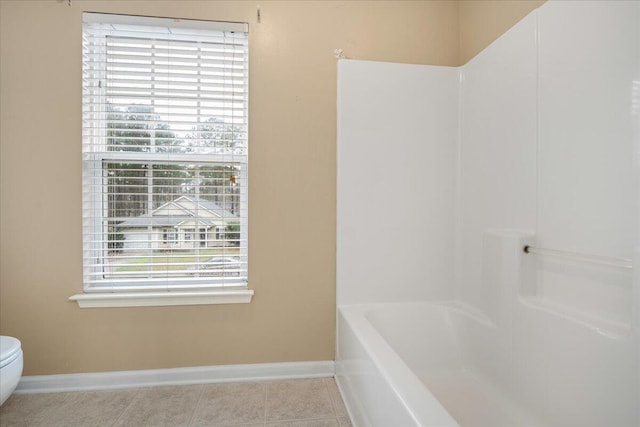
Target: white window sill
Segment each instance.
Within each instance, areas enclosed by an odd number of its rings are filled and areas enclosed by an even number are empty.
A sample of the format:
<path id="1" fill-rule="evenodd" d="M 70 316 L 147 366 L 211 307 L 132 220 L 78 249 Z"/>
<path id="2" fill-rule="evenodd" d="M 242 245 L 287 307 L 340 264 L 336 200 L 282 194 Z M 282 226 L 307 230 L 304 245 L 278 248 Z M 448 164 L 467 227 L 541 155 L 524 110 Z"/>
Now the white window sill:
<path id="1" fill-rule="evenodd" d="M 229 291 L 222 290 L 216 291 L 198 291 L 182 292 L 178 291 L 154 292 L 137 292 L 89 293 L 77 294 L 69 297 L 69 300 L 76 301 L 80 308 L 125 307 L 160 306 L 189 305 L 227 304 L 250 303 L 254 292 L 254 290 L 244 289 Z"/>

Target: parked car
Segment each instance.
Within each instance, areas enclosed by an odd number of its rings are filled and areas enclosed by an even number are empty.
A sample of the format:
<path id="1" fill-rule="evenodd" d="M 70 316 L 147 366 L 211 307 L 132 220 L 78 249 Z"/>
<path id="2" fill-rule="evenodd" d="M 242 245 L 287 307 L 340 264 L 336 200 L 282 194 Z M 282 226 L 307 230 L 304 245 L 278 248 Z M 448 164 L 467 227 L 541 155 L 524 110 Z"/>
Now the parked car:
<path id="1" fill-rule="evenodd" d="M 240 274 L 241 263 L 239 258 L 235 257 L 213 257 L 198 266 L 191 267 L 192 270 L 197 270 L 200 276 L 239 276 Z"/>

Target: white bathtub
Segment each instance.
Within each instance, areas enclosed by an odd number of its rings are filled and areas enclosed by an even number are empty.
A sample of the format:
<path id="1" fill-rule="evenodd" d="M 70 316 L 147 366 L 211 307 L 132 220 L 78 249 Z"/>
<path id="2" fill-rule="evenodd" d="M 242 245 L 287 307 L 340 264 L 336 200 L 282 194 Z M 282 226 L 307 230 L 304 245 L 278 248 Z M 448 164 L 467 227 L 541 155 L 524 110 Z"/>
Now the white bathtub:
<path id="1" fill-rule="evenodd" d="M 558 314 L 523 298 L 508 315 L 509 322 L 495 324 L 467 305 L 456 302 L 437 302 L 339 306 L 338 328 L 337 381 L 355 425 L 390 427 L 419 426 L 507 427 L 526 426 L 634 427 L 639 425 L 637 408 L 638 390 L 634 375 L 636 362 L 631 337 L 600 330 L 590 325 Z"/>

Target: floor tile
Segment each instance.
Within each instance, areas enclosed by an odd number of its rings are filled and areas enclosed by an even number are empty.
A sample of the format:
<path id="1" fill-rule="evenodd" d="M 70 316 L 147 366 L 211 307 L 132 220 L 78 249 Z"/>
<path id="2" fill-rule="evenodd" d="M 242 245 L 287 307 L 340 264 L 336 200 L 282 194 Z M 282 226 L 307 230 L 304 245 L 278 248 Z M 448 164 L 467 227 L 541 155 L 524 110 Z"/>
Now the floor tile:
<path id="1" fill-rule="evenodd" d="M 68 427 L 83 427 L 90 426 L 94 427 L 111 426 L 134 400 L 137 390 L 116 390 L 114 391 L 101 391 L 79 392 L 71 393 L 57 411 L 53 412 L 46 422 L 47 427 L 61 426 Z"/>
<path id="2" fill-rule="evenodd" d="M 127 408 L 114 425 L 120 427 L 124 426 L 135 427 L 143 426 L 168 427 L 188 426 L 203 389 L 203 385 L 192 385 L 190 386 L 177 386 L 155 387 L 140 389 L 131 405 Z"/>
<path id="3" fill-rule="evenodd" d="M 52 413 L 58 410 L 65 400 L 69 397 L 69 393 L 48 393 L 44 394 L 13 394 L 0 408 L 0 427 L 37 426 L 47 419 Z"/>
<path id="4" fill-rule="evenodd" d="M 349 417 L 347 416 L 345 417 L 338 417 L 338 422 L 339 420 L 340 427 L 353 427 L 353 426 Z"/>
<path id="5" fill-rule="evenodd" d="M 192 426 L 222 426 L 257 423 L 264 422 L 265 406 L 265 383 L 222 383 L 205 385 L 199 402 L 194 413 L 192 421 Z"/>
<path id="6" fill-rule="evenodd" d="M 309 380 L 295 380 L 267 383 L 267 421 L 278 421 L 295 420 L 316 419 L 337 417 L 331 403 L 331 398 L 327 387 L 322 379 L 311 379 Z"/>

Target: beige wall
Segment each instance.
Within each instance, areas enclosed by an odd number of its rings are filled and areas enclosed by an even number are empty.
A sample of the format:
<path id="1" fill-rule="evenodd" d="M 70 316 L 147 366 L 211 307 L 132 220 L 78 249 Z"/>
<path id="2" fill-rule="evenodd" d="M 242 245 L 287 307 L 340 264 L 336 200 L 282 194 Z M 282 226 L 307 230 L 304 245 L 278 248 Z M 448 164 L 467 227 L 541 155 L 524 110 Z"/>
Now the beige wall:
<path id="1" fill-rule="evenodd" d="M 543 4 L 547 0 L 461 0 L 459 8 L 460 41 L 459 54 L 459 63 L 463 64 L 467 62 L 533 10 Z"/>
<path id="2" fill-rule="evenodd" d="M 333 50 L 342 47 L 349 58 L 445 65 L 458 64 L 458 2 L 354 2 L 110 1 L 73 1 L 71 6 L 53 0 L 39 1 L 2 1 L 0 8 L 1 179 L 0 333 L 18 337 L 24 343 L 26 375 L 227 364 L 334 359 L 335 263 L 336 63 Z M 250 84 L 250 287 L 257 291 L 252 304 L 147 308 L 80 309 L 66 298 L 82 290 L 81 179 L 81 11 L 92 11 L 250 22 Z M 255 24 L 256 3 L 261 4 L 262 24 Z"/>
<path id="3" fill-rule="evenodd" d="M 334 359 L 335 296 L 335 215 L 336 63 L 333 50 L 341 47 L 349 58 L 455 66 L 522 17 L 525 8 L 493 2 L 421 1 L 365 1 L 343 2 L 321 1 L 73 1 L 71 6 L 55 1 L 0 1 L 0 333 L 21 338 L 25 354 L 25 375 L 229 364 Z M 81 309 L 66 299 L 82 289 L 81 184 L 81 11 L 89 11 L 250 22 L 250 80 L 250 286 L 257 292 L 251 305 L 233 305 L 111 309 Z M 256 4 L 261 4 L 262 24 L 255 23 Z M 496 13 L 502 17 L 496 22 L 485 20 Z M 459 32 L 459 21 L 469 28 Z M 492 28 L 482 27 L 479 16 Z"/>

